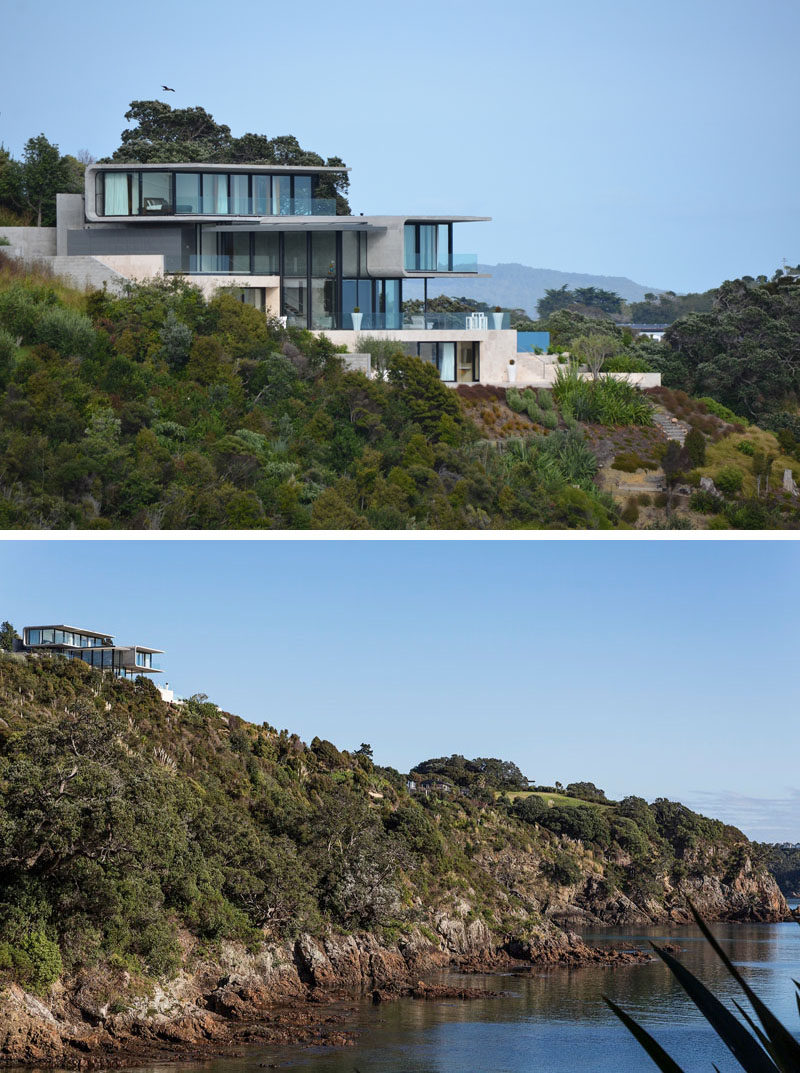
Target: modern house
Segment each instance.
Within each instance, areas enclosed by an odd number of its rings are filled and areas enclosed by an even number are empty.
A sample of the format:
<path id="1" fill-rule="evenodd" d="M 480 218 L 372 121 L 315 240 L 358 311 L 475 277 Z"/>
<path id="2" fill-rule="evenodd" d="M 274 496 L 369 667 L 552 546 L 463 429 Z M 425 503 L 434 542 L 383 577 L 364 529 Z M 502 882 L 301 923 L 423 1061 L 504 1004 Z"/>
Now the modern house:
<path id="1" fill-rule="evenodd" d="M 363 335 L 394 339 L 407 351 L 435 364 L 443 380 L 452 383 L 505 383 L 509 361 L 516 357 L 516 332 L 510 330 L 508 314 L 441 314 L 427 310 L 427 279 L 473 277 L 477 275 L 477 255 L 457 252 L 458 224 L 490 219 L 470 216 L 337 216 L 335 199 L 322 196 L 336 168 L 263 165 L 180 164 L 92 164 L 85 171 L 85 193 L 57 195 L 57 228 L 0 228 L 17 256 L 51 259 L 54 270 L 82 285 L 118 287 L 126 281 L 182 273 L 209 295 L 221 287 L 288 324 L 323 333 L 355 353 Z M 412 316 L 402 310 L 412 282 L 422 298 L 422 309 Z M 52 232 L 49 246 L 44 231 Z"/>
<path id="2" fill-rule="evenodd" d="M 457 226 L 491 219 L 477 216 L 339 216 L 330 181 L 343 170 L 331 167 L 192 163 L 158 164 L 97 163 L 86 167 L 84 194 L 58 194 L 56 228 L 0 228 L 13 257 L 51 262 L 54 271 L 81 286 L 120 288 L 128 282 L 181 273 L 209 295 L 221 288 L 288 325 L 323 333 L 355 355 L 362 354 L 364 336 L 395 340 L 403 350 L 435 365 L 443 381 L 454 384 L 550 386 L 555 378 L 558 360 L 532 352 L 548 348 L 543 339 L 518 340 L 507 313 L 437 313 L 428 309 L 427 280 L 477 278 L 477 255 L 457 252 Z M 414 314 L 403 311 L 404 300 L 422 295 Z"/>
<path id="3" fill-rule="evenodd" d="M 107 633 L 60 624 L 43 626 L 27 626 L 23 628 L 22 640 L 15 642 L 15 651 L 26 653 L 41 653 L 80 660 L 97 669 L 111 672 L 118 676 L 131 679 L 141 675 L 152 675 L 163 673 L 152 657 L 163 654 L 163 650 L 140 645 L 115 645 L 113 636 Z M 165 700 L 173 699 L 163 695 L 172 691 L 160 690 Z"/>

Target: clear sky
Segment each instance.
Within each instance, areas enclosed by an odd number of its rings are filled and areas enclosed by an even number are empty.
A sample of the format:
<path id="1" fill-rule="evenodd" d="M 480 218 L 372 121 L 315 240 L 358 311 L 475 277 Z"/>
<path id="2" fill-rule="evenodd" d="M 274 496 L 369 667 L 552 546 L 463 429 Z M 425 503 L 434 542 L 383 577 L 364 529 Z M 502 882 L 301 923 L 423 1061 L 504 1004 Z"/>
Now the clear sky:
<path id="1" fill-rule="evenodd" d="M 343 157 L 351 167 L 354 212 L 488 214 L 495 223 L 463 227 L 457 252 L 476 252 L 484 263 L 512 262 L 570 271 L 629 276 L 641 284 L 680 291 L 704 289 L 743 274 L 757 275 L 800 260 L 799 160 L 793 82 L 800 42 L 800 5 L 794 0 L 613 0 L 546 1 L 408 0 L 395 5 L 356 0 L 274 4 L 242 0 L 229 7 L 210 0 L 140 0 L 134 5 L 78 0 L 3 0 L 3 48 L 0 76 L 0 140 L 17 156 L 28 137 L 43 132 L 65 152 L 107 155 L 118 146 L 129 101 L 161 97 L 175 107 L 202 105 L 235 133 L 295 134 L 306 149 Z"/>
<path id="2" fill-rule="evenodd" d="M 800 744 L 797 618 L 800 601 L 800 548 L 796 542 L 409 541 L 0 541 L 0 617 L 21 626 L 54 623 L 111 631 L 121 643 L 143 643 L 164 649 L 165 677 L 181 696 L 199 692 L 244 718 L 331 740 L 342 749 L 372 743 L 377 762 L 405 771 L 424 758 L 455 753 L 511 759 L 540 784 L 590 779 L 615 797 L 631 793 L 675 798 L 766 839 L 800 841 Z"/>

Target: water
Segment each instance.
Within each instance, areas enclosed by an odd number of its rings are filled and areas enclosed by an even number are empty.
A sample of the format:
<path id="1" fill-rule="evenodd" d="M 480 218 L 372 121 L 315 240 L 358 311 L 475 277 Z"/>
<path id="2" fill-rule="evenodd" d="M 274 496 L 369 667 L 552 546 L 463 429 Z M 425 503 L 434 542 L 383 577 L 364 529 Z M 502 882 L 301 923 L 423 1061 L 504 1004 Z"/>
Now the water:
<path id="1" fill-rule="evenodd" d="M 358 1046 L 337 1049 L 257 1050 L 245 1059 L 212 1061 L 202 1066 L 203 1073 L 254 1073 L 270 1063 L 289 1073 L 576 1073 L 649 1073 L 655 1066 L 601 1001 L 605 993 L 643 1023 L 688 1073 L 710 1073 L 712 1060 L 725 1073 L 741 1070 L 661 963 L 537 971 L 532 976 L 504 975 L 448 978 L 450 982 L 505 992 L 504 997 L 470 1002 L 430 1002 L 407 1000 L 375 1007 L 360 1003 L 347 1026 L 359 1029 Z M 712 931 L 757 992 L 793 1031 L 800 1028 L 791 977 L 800 979 L 800 929 L 794 922 L 771 925 L 715 925 Z M 678 956 L 730 1006 L 730 998 L 741 996 L 695 927 L 633 929 L 609 928 L 584 933 L 590 944 L 612 943 L 623 948 L 643 945 L 648 941 L 677 943 L 684 951 Z"/>

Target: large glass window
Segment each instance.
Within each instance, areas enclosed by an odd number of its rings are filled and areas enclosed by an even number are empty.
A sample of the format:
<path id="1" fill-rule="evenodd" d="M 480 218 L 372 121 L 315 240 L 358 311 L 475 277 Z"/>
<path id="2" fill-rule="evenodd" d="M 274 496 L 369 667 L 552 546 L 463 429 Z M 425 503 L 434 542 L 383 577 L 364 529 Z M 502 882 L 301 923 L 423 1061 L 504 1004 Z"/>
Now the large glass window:
<path id="1" fill-rule="evenodd" d="M 168 214 L 172 212 L 171 186 L 171 174 L 167 172 L 146 171 L 141 173 L 141 210 L 143 215 Z"/>
<path id="2" fill-rule="evenodd" d="M 305 233 L 289 232 L 284 235 L 284 275 L 289 276 L 305 276 L 307 272 L 307 237 Z"/>
<path id="3" fill-rule="evenodd" d="M 307 282 L 304 278 L 284 281 L 283 293 L 284 297 L 284 310 L 289 325 L 307 327 Z"/>
<path id="4" fill-rule="evenodd" d="M 358 245 L 358 233 L 354 231 L 346 231 L 342 231 L 342 273 L 344 277 L 357 278 L 360 274 L 359 268 Z"/>
<path id="5" fill-rule="evenodd" d="M 406 270 L 417 271 L 450 271 L 452 267 L 451 247 L 452 243 L 451 225 L 446 223 L 440 224 L 423 224 L 406 224 L 404 231 L 404 253 Z"/>
<path id="6" fill-rule="evenodd" d="M 312 264 L 311 275 L 318 278 L 336 278 L 336 234 L 331 232 L 312 232 L 311 236 L 312 242 Z"/>
<path id="7" fill-rule="evenodd" d="M 202 207 L 202 212 L 206 214 L 214 214 L 219 215 L 228 213 L 228 174 L 214 173 L 208 173 L 202 175 L 202 192 L 203 196 Z"/>
<path id="8" fill-rule="evenodd" d="M 311 199 L 311 176 L 294 176 L 294 214 L 299 215 L 310 215 L 312 210 Z"/>
<path id="9" fill-rule="evenodd" d="M 253 271 L 258 274 L 279 274 L 279 237 L 277 233 L 265 233 L 255 232 L 254 237 L 254 260 Z"/>
<path id="10" fill-rule="evenodd" d="M 195 173 L 186 173 L 178 172 L 176 176 L 176 213 L 200 213 L 200 175 Z"/>
<path id="11" fill-rule="evenodd" d="M 272 211 L 274 215 L 289 215 L 291 211 L 291 177 L 287 175 L 272 176 L 272 200 L 273 204 Z"/>
<path id="12" fill-rule="evenodd" d="M 336 327 L 335 313 L 336 299 L 336 285 L 334 279 L 316 279 L 311 280 L 311 327 L 317 329 L 332 329 Z"/>
<path id="13" fill-rule="evenodd" d="M 127 172 L 105 172 L 105 189 L 104 210 L 106 216 L 118 216 L 138 214 L 139 196 L 139 173 Z"/>
<path id="14" fill-rule="evenodd" d="M 50 644 L 54 643 L 54 633 L 53 629 L 43 629 L 41 632 L 41 644 L 50 643 Z"/>
<path id="15" fill-rule="evenodd" d="M 30 645 L 36 645 L 40 643 L 40 629 L 32 629 L 28 631 L 28 639 L 27 643 Z"/>
<path id="16" fill-rule="evenodd" d="M 443 381 L 455 381 L 455 357 L 456 343 L 444 342 L 440 344 L 439 362 L 440 376 Z"/>
<path id="17" fill-rule="evenodd" d="M 231 205 L 230 210 L 233 214 L 246 215 L 251 212 L 249 196 L 249 176 L 242 174 L 231 174 L 230 179 Z"/>
<path id="18" fill-rule="evenodd" d="M 262 215 L 266 215 L 270 213 L 270 177 L 266 175 L 255 175 L 252 180 L 253 188 L 253 210 L 255 214 Z"/>

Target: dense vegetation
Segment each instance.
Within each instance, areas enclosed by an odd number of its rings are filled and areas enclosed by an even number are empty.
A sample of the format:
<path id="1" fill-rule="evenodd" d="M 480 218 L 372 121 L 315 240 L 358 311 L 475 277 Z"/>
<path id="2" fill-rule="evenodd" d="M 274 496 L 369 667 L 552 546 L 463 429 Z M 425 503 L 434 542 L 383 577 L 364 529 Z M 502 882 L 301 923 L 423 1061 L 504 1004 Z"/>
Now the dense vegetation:
<path id="1" fill-rule="evenodd" d="M 765 846 L 765 850 L 769 852 L 769 868 L 785 897 L 800 897 L 800 844 L 776 844 Z"/>
<path id="2" fill-rule="evenodd" d="M 345 371 L 336 349 L 326 338 L 282 326 L 224 292 L 210 301 L 181 279 L 132 287 L 121 297 L 99 292 L 86 296 L 43 276 L 19 273 L 10 261 L 0 273 L 0 521 L 2 527 L 263 528 L 439 528 L 613 526 L 617 514 L 589 481 L 576 488 L 569 469 L 549 463 L 559 443 L 535 435 L 519 450 L 483 443 L 453 391 L 442 384 L 434 367 L 392 349 L 383 379 Z"/>
<path id="3" fill-rule="evenodd" d="M 520 934 L 540 920 L 536 900 L 564 886 L 602 883 L 606 894 L 618 889 L 635 898 L 672 898 L 664 877 L 734 876 L 758 855 L 740 832 L 664 799 L 649 805 L 639 797 L 611 803 L 592 783 L 571 785 L 568 808 L 542 805 L 515 764 L 493 758 L 442 758 L 417 765 L 429 772 L 445 770 L 452 776 L 452 793 L 410 793 L 400 773 L 374 764 L 368 744 L 349 753 L 317 737 L 308 746 L 288 731 L 246 723 L 198 695 L 181 707 L 165 705 L 149 681 L 123 681 L 60 658 L 0 656 L 0 973 L 41 991 L 61 973 L 104 961 L 140 979 L 174 974 L 181 960 L 180 933 L 186 930 L 198 940 L 197 957 L 225 937 L 251 946 L 302 932 L 371 930 L 386 940 L 416 927 L 430 930 L 436 910 L 467 898 L 473 913 L 499 932 Z M 540 864 L 531 886 L 513 860 Z"/>

